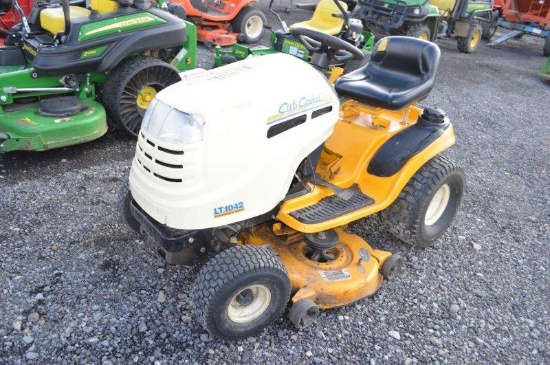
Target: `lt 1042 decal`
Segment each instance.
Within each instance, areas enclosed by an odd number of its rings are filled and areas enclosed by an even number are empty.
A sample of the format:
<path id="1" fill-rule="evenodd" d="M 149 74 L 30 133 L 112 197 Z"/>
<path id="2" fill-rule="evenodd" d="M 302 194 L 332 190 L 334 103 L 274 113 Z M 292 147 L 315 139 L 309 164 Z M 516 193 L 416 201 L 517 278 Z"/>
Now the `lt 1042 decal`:
<path id="1" fill-rule="evenodd" d="M 244 203 L 242 202 L 235 202 L 237 203 L 227 205 L 225 206 L 215 207 L 213 210 L 214 214 L 214 218 L 216 218 L 224 216 L 242 211 L 245 209 Z"/>

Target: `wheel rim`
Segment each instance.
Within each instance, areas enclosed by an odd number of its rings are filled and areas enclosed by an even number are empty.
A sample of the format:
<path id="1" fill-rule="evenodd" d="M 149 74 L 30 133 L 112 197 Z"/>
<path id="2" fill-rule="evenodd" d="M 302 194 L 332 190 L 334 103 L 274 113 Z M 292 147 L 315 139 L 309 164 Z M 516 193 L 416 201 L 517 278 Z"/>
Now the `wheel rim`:
<path id="1" fill-rule="evenodd" d="M 248 19 L 248 20 L 246 24 L 246 30 L 248 37 L 253 38 L 254 38 L 258 37 L 261 33 L 263 29 L 263 23 L 262 19 L 258 16 L 253 16 Z"/>
<path id="2" fill-rule="evenodd" d="M 141 70 L 132 77 L 122 91 L 120 102 L 120 121 L 129 132 L 136 136 L 139 131 L 144 114 L 149 102 L 144 101 L 151 95 L 151 90 L 153 90 L 155 95 L 167 86 L 172 84 L 180 80 L 178 73 L 166 66 L 152 66 Z M 144 99 L 141 97 L 147 95 L 149 96 Z"/>
<path id="3" fill-rule="evenodd" d="M 476 28 L 474 31 L 470 40 L 470 47 L 472 48 L 476 47 L 481 37 L 480 38 L 480 34 L 479 29 Z"/>
<path id="4" fill-rule="evenodd" d="M 443 214 L 450 200 L 451 190 L 449 184 L 443 184 L 437 191 L 434 195 L 429 204 L 425 217 L 425 224 L 428 226 L 435 224 Z"/>
<path id="5" fill-rule="evenodd" d="M 157 94 L 157 90 L 151 86 L 144 86 L 139 92 L 136 99 L 136 102 L 139 107 L 146 110 L 152 100 L 156 95 Z"/>
<path id="6" fill-rule="evenodd" d="M 420 39 L 424 40 L 428 40 L 428 35 L 426 33 L 422 33 L 417 37 Z"/>
<path id="7" fill-rule="evenodd" d="M 260 285 L 252 285 L 243 289 L 232 298 L 228 308 L 228 316 L 231 321 L 238 323 L 246 323 L 255 320 L 263 314 L 269 306 L 271 302 L 271 291 L 266 286 Z"/>

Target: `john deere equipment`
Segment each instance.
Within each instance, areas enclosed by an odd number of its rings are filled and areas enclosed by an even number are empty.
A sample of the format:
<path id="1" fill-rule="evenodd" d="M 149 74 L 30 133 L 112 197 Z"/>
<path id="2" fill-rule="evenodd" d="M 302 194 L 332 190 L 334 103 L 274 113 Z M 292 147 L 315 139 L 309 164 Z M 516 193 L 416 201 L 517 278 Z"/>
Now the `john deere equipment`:
<path id="1" fill-rule="evenodd" d="M 193 265 L 196 256 L 218 252 L 205 263 L 195 281 L 192 295 L 199 320 L 210 333 L 225 339 L 243 338 L 255 334 L 278 317 L 290 302 L 289 318 L 299 328 L 312 325 L 321 309 L 339 307 L 374 294 L 385 279 L 396 278 L 403 264 L 402 258 L 389 252 L 372 248 L 367 242 L 344 228 L 348 223 L 379 212 L 391 232 L 402 240 L 413 245 L 428 246 L 442 236 L 455 217 L 463 194 L 465 174 L 456 163 L 440 154 L 455 143 L 453 127 L 441 109 L 415 106 L 433 87 L 440 56 L 439 48 L 433 43 L 408 37 L 387 37 L 378 42 L 367 65 L 338 79 L 333 87 L 316 69 L 294 57 L 283 53 L 254 57 L 202 73 L 191 80 L 184 80 L 159 92 L 144 116 L 128 181 L 121 189 L 119 207 L 129 226 L 142 233 L 147 242 L 171 264 Z M 262 84 L 262 93 L 259 89 L 239 86 Z"/>
<path id="2" fill-rule="evenodd" d="M 359 0 L 359 5 L 354 12 L 354 17 L 362 20 L 366 28 L 382 36 L 387 35 L 405 35 L 426 40 L 434 41 L 439 37 L 451 37 L 456 38 L 459 51 L 467 53 L 471 53 L 476 50 L 482 37 L 488 38 L 483 32 L 489 32 L 494 19 L 494 13 L 492 7 L 492 0 Z M 482 24 L 485 24 L 486 31 L 482 29 Z"/>
<path id="3" fill-rule="evenodd" d="M 269 46 L 258 45 L 250 47 L 239 44 L 234 45 L 231 50 L 216 48 L 215 59 L 215 65 L 218 66 L 244 59 L 251 55 L 255 56 L 281 52 L 286 53 L 307 61 L 311 60 L 312 52 L 298 38 L 291 33 L 292 29 L 301 28 L 323 33 L 329 36 L 335 36 L 366 52 L 372 49 L 374 42 L 374 38 L 371 33 L 363 30 L 363 26 L 359 20 L 351 18 L 347 10 L 348 5 L 344 1 L 334 0 L 320 0 L 317 4 L 303 5 L 296 5 L 300 8 L 313 11 L 312 18 L 306 21 L 294 24 L 289 27 L 277 12 L 272 8 L 274 0 L 270 0 L 269 11 L 276 16 L 281 25 L 280 29 L 271 33 Z M 336 57 L 326 54 L 334 62 Z M 335 62 L 341 65 L 343 62 Z"/>
<path id="4" fill-rule="evenodd" d="M 89 141 L 101 137 L 107 130 L 106 115 L 130 134 L 137 136 L 145 110 L 158 91 L 181 79 L 178 71 L 195 68 L 196 31 L 194 26 L 145 0 L 118 0 L 91 0 L 91 9 L 70 5 L 68 0 L 61 4 L 36 5 L 27 19 L 21 11 L 21 23 L 13 27 L 6 40 L 7 46 L 0 48 L 0 152 L 19 150 L 41 151 Z"/>

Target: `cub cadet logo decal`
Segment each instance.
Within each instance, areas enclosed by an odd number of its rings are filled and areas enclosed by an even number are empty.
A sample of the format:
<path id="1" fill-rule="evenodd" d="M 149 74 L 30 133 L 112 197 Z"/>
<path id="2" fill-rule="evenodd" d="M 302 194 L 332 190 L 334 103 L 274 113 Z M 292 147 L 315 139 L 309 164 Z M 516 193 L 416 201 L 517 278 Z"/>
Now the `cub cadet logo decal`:
<path id="1" fill-rule="evenodd" d="M 267 125 L 271 125 L 277 122 L 285 120 L 290 118 L 295 115 L 299 113 L 304 113 L 311 109 L 315 109 L 330 105 L 330 98 L 324 95 L 316 94 L 318 95 L 305 96 L 289 101 L 283 102 L 278 108 L 278 114 L 273 115 L 269 117 L 268 116 Z"/>
<path id="2" fill-rule="evenodd" d="M 214 218 L 218 218 L 224 216 L 242 211 L 244 211 L 245 207 L 243 202 L 238 202 L 233 204 L 222 206 L 214 208 L 213 212 L 214 214 Z"/>
<path id="3" fill-rule="evenodd" d="M 138 18 L 126 20 L 98 28 L 94 30 L 89 31 L 83 34 L 83 36 L 87 36 L 102 32 L 103 32 L 115 29 L 122 28 L 154 22 L 155 18 L 148 16 L 143 16 Z"/>
<path id="4" fill-rule="evenodd" d="M 290 102 L 284 102 L 279 108 L 279 113 L 283 114 L 284 113 L 292 111 L 298 108 L 299 108 L 315 104 L 321 101 L 321 96 L 317 95 L 318 96 L 308 97 L 310 98 L 305 97 L 301 97 L 298 101 L 294 100 Z"/>

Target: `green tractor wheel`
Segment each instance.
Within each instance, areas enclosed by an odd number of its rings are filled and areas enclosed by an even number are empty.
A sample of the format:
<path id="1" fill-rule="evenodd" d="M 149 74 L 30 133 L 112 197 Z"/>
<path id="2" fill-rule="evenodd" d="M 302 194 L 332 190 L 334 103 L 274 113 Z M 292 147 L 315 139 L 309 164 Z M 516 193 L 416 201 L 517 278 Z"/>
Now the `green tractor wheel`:
<path id="1" fill-rule="evenodd" d="M 482 37 L 482 30 L 481 25 L 477 22 L 473 22 L 475 23 L 471 23 L 466 37 L 457 37 L 457 46 L 460 51 L 469 54 L 475 52 L 479 44 Z"/>
<path id="2" fill-rule="evenodd" d="M 149 104 L 159 91 L 181 80 L 177 69 L 167 63 L 155 58 L 140 56 L 123 61 L 110 73 L 104 86 L 103 101 L 110 117 L 116 125 L 121 127 L 132 136 L 137 136 L 141 126 L 142 119 Z"/>
<path id="3" fill-rule="evenodd" d="M 422 24 L 413 24 L 407 31 L 406 35 L 411 37 L 418 38 L 424 40 L 430 41 L 431 39 L 431 34 L 430 30 L 426 25 Z"/>

